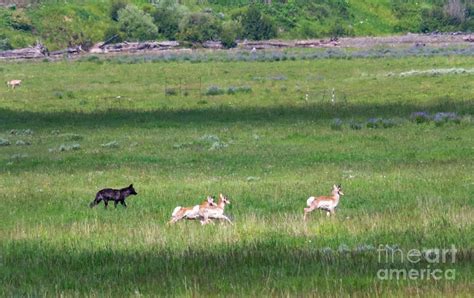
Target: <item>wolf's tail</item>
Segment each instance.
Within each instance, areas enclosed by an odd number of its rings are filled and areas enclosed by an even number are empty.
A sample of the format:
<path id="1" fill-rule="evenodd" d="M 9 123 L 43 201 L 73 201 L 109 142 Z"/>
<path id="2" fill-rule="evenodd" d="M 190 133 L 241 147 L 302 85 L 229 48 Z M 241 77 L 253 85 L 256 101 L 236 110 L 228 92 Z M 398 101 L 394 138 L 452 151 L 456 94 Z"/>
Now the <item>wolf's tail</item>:
<path id="1" fill-rule="evenodd" d="M 173 217 L 178 213 L 181 208 L 181 206 L 179 206 L 175 208 L 172 213 L 172 217 Z"/>
<path id="2" fill-rule="evenodd" d="M 307 206 L 310 207 L 313 202 L 315 199 L 315 198 L 316 197 L 312 196 L 308 198 L 307 201 Z"/>

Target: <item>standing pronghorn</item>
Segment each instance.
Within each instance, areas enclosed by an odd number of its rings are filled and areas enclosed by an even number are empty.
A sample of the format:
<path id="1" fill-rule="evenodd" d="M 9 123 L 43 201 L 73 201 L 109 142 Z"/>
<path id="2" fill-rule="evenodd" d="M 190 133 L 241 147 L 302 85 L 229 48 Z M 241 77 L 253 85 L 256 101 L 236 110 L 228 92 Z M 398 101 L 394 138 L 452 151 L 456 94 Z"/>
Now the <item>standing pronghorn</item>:
<path id="1" fill-rule="evenodd" d="M 184 218 L 187 219 L 199 219 L 201 218 L 200 214 L 200 210 L 212 206 L 218 206 L 214 203 L 214 199 L 212 196 L 208 196 L 200 205 L 196 205 L 192 207 L 182 207 L 180 206 L 176 207 L 172 213 L 172 217 L 168 224 L 175 223 L 180 220 Z"/>
<path id="2" fill-rule="evenodd" d="M 10 80 L 12 81 L 7 81 L 7 86 L 9 87 L 11 86 L 13 90 L 16 86 L 20 86 L 20 85 L 22 81 L 20 80 Z"/>
<path id="3" fill-rule="evenodd" d="M 210 220 L 213 219 L 223 219 L 232 224 L 232 222 L 228 217 L 224 215 L 224 211 L 225 205 L 230 204 L 230 202 L 228 198 L 221 193 L 220 195 L 219 193 L 219 200 L 217 204 L 217 206 L 211 206 L 204 208 L 200 210 L 200 214 L 202 218 L 201 223 L 203 225 L 207 224 L 212 221 Z"/>
<path id="4" fill-rule="evenodd" d="M 308 208 L 304 208 L 304 220 L 306 220 L 306 215 L 316 209 L 326 210 L 328 216 L 335 213 L 335 209 L 339 202 L 340 196 L 344 195 L 342 191 L 341 185 L 333 185 L 332 196 L 324 196 L 316 197 L 312 196 L 307 200 L 307 204 Z"/>

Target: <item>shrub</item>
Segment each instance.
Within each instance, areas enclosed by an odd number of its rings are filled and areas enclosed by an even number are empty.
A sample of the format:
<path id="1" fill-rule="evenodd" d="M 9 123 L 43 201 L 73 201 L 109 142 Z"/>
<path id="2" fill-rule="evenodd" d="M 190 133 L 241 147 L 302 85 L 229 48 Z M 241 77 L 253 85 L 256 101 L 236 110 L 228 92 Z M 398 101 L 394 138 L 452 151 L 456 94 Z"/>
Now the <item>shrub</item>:
<path id="1" fill-rule="evenodd" d="M 209 149 L 210 150 L 218 150 L 228 147 L 228 144 L 227 144 L 223 142 L 217 141 L 218 142 L 214 142 Z"/>
<path id="2" fill-rule="evenodd" d="M 470 115 L 466 115 L 462 117 L 459 121 L 460 124 L 467 126 L 467 125 L 471 125 L 473 123 L 472 116 Z"/>
<path id="3" fill-rule="evenodd" d="M 11 144 L 9 140 L 1 138 L 0 139 L 0 146 L 9 146 Z"/>
<path id="4" fill-rule="evenodd" d="M 30 155 L 22 153 L 21 153 L 17 153 L 12 155 L 11 154 L 10 159 L 15 160 L 19 160 L 25 158 L 26 158 Z"/>
<path id="5" fill-rule="evenodd" d="M 437 30 L 441 30 L 444 27 L 445 23 L 444 15 L 442 9 L 439 7 L 435 7 L 431 9 L 426 8 L 422 10 L 421 15 L 420 31 L 423 32 L 428 32 Z"/>
<path id="6" fill-rule="evenodd" d="M 123 33 L 116 24 L 113 24 L 107 28 L 104 32 L 104 35 L 103 40 L 106 41 L 115 36 L 115 37 L 113 40 L 113 41 L 118 43 L 123 41 Z"/>
<path id="7" fill-rule="evenodd" d="M 11 131 L 10 129 L 10 134 L 13 135 L 32 135 L 35 133 L 30 129 L 25 129 L 21 130 L 13 129 Z"/>
<path id="8" fill-rule="evenodd" d="M 381 128 L 383 126 L 383 122 L 382 119 L 378 118 L 372 118 L 368 120 L 366 126 L 368 128 Z"/>
<path id="9" fill-rule="evenodd" d="M 17 140 L 15 144 L 17 145 L 15 146 L 26 146 L 31 145 L 31 142 L 27 141 L 19 140 Z"/>
<path id="10" fill-rule="evenodd" d="M 336 118 L 331 121 L 331 128 L 335 130 L 340 130 L 342 129 L 342 125 L 343 123 L 341 119 L 337 118 Z"/>
<path id="11" fill-rule="evenodd" d="M 191 13 L 184 18 L 180 24 L 180 31 L 179 35 L 180 39 L 191 42 L 199 42 L 201 43 L 210 40 L 218 40 L 221 34 L 222 28 L 219 22 L 212 15 L 205 13 Z"/>
<path id="12" fill-rule="evenodd" d="M 407 1 L 403 0 L 391 0 L 390 7 L 391 5 L 391 10 L 394 15 L 397 19 L 397 22 L 394 26 L 394 30 L 397 32 L 416 32 L 419 30 L 421 18 L 420 17 L 420 6 L 412 2 Z"/>
<path id="13" fill-rule="evenodd" d="M 9 39 L 5 37 L 0 35 L 0 51 L 10 50 L 13 49 L 13 48 L 11 44 Z"/>
<path id="14" fill-rule="evenodd" d="M 276 25 L 274 23 L 272 19 L 267 16 L 262 14 L 258 8 L 254 6 L 250 6 L 247 11 L 243 16 L 242 19 L 243 33 L 245 37 L 254 40 L 259 40 L 270 39 L 276 37 L 277 33 Z"/>
<path id="15" fill-rule="evenodd" d="M 430 116 L 428 113 L 424 112 L 413 112 L 410 117 L 412 121 L 419 124 L 422 123 L 429 122 L 430 120 Z"/>
<path id="16" fill-rule="evenodd" d="M 151 14 L 154 20 L 154 22 L 157 26 L 160 34 L 166 38 L 171 40 L 175 40 L 179 32 L 179 25 L 180 21 L 188 12 L 187 7 L 182 5 L 176 4 L 176 1 L 172 0 L 163 0 L 159 2 L 156 8 Z"/>
<path id="17" fill-rule="evenodd" d="M 349 125 L 351 129 L 355 130 L 359 130 L 362 129 L 362 125 L 360 123 L 353 120 L 354 121 L 351 121 Z"/>
<path id="18" fill-rule="evenodd" d="M 301 37 L 302 38 L 315 38 L 320 36 L 321 35 L 319 31 L 318 26 L 315 22 L 305 20 L 301 22 L 298 30 Z"/>
<path id="19" fill-rule="evenodd" d="M 236 87 L 232 86 L 227 89 L 227 94 L 244 93 L 248 93 L 252 92 L 252 88 L 250 86 L 246 86 Z"/>
<path id="20" fill-rule="evenodd" d="M 67 145 L 63 144 L 60 145 L 58 149 L 59 152 L 71 151 L 71 150 L 75 151 L 80 149 L 80 144 L 76 143 L 76 144 Z M 53 152 L 56 150 L 52 149 L 51 152 Z"/>
<path id="21" fill-rule="evenodd" d="M 178 94 L 177 90 L 174 88 L 166 88 L 165 91 L 165 95 L 170 96 L 174 96 Z"/>
<path id="22" fill-rule="evenodd" d="M 156 38 L 158 34 L 158 30 L 157 26 L 153 22 L 151 15 L 146 14 L 135 6 L 131 5 L 127 5 L 126 7 L 118 11 L 118 20 L 120 31 L 124 32 L 124 37 L 128 40 L 142 41 L 147 40 L 151 40 Z"/>
<path id="23" fill-rule="evenodd" d="M 458 24 L 462 23 L 465 19 L 465 14 L 466 8 L 462 2 L 461 0 L 448 0 L 448 1 L 444 7 L 444 11 L 446 15 L 451 22 L 452 23 L 458 23 Z"/>
<path id="24" fill-rule="evenodd" d="M 204 135 L 199 138 L 200 141 L 215 142 L 220 142 L 220 138 L 216 135 L 208 134 L 206 134 Z"/>
<path id="25" fill-rule="evenodd" d="M 83 136 L 78 134 L 70 133 L 68 134 L 64 134 L 65 139 L 68 141 L 78 141 L 83 139 Z"/>
<path id="26" fill-rule="evenodd" d="M 421 19 L 420 30 L 423 32 L 427 32 L 439 30 L 440 31 L 454 31 L 459 30 L 468 31 L 472 31 L 472 26 L 474 22 L 473 17 L 473 6 L 472 1 L 450 0 L 434 4 L 431 8 L 426 8 L 421 11 Z"/>
<path id="27" fill-rule="evenodd" d="M 221 87 L 216 86 L 212 86 L 208 88 L 205 94 L 206 95 L 212 96 L 216 95 L 220 95 L 225 93 L 224 89 L 219 88 Z"/>
<path id="28" fill-rule="evenodd" d="M 440 113 L 436 113 L 433 117 L 433 120 L 436 126 L 440 126 L 446 123 L 451 122 L 458 124 L 461 122 L 461 119 L 456 113 L 452 112 L 438 112 Z"/>
<path id="29" fill-rule="evenodd" d="M 155 23 L 159 29 L 159 33 L 166 38 L 171 40 L 175 40 L 178 32 L 179 32 L 179 22 L 180 18 L 173 10 L 165 9 L 156 9 L 152 14 L 153 19 Z"/>
<path id="30" fill-rule="evenodd" d="M 114 140 L 114 141 L 109 142 L 104 144 L 101 144 L 101 147 L 106 148 L 117 148 L 119 147 L 119 143 L 118 142 Z"/>
<path id="31" fill-rule="evenodd" d="M 33 29 L 32 23 L 30 19 L 25 13 L 23 10 L 19 9 L 20 10 L 15 10 L 11 15 L 11 27 L 17 30 L 30 31 Z"/>
<path id="32" fill-rule="evenodd" d="M 68 46 L 80 45 L 82 48 L 82 49 L 87 51 L 88 50 L 93 46 L 93 43 L 91 37 L 86 34 L 82 31 L 76 33 L 72 33 L 69 41 Z"/>
<path id="33" fill-rule="evenodd" d="M 329 34 L 333 37 L 349 36 L 353 36 L 354 34 L 354 30 L 350 27 L 346 27 L 342 24 L 340 22 L 336 22 L 331 26 L 329 30 Z"/>
<path id="34" fill-rule="evenodd" d="M 128 1 L 124 0 L 113 0 L 110 7 L 109 12 L 110 18 L 115 21 L 118 21 L 119 17 L 118 12 L 122 9 L 126 8 L 127 4 L 128 6 Z"/>
<path id="35" fill-rule="evenodd" d="M 222 25 L 222 29 L 220 37 L 220 39 L 224 47 L 228 48 L 232 48 L 236 46 L 237 45 L 236 40 L 242 36 L 242 28 L 239 22 L 231 21 L 227 22 Z"/>
<path id="36" fill-rule="evenodd" d="M 398 124 L 397 123 L 395 120 L 391 119 L 384 119 L 383 118 L 382 123 L 383 128 L 389 128 L 394 127 Z"/>
<path id="37" fill-rule="evenodd" d="M 59 91 L 55 91 L 53 94 L 56 98 L 61 99 L 63 98 L 63 93 Z"/>

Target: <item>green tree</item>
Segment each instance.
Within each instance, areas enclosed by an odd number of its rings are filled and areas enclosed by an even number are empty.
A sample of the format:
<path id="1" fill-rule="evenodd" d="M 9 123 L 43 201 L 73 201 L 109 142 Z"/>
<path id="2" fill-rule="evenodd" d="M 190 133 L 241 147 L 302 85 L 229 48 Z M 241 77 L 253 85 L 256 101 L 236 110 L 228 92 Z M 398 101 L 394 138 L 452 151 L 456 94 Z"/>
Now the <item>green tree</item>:
<path id="1" fill-rule="evenodd" d="M 268 39 L 276 37 L 277 33 L 276 26 L 271 18 L 267 16 L 262 14 L 258 8 L 254 6 L 250 6 L 247 11 L 243 16 L 242 19 L 243 33 L 245 37 L 254 40 L 259 40 Z"/>
<path id="2" fill-rule="evenodd" d="M 153 22 L 152 17 L 139 9 L 135 6 L 131 5 L 128 5 L 124 8 L 118 11 L 118 18 L 119 28 L 124 34 L 125 39 L 135 41 L 151 40 L 157 38 L 158 34 L 158 30 L 157 26 Z"/>
<path id="3" fill-rule="evenodd" d="M 211 15 L 207 13 L 191 13 L 184 18 L 180 24 L 180 31 L 179 35 L 182 40 L 193 42 L 202 42 L 210 40 L 219 40 L 221 35 L 222 29 L 221 25 L 216 18 Z"/>
<path id="4" fill-rule="evenodd" d="M 109 14 L 112 20 L 117 21 L 118 21 L 118 11 L 119 11 L 124 8 L 128 5 L 128 1 L 124 0 L 113 0 L 110 7 L 109 12 Z"/>
<path id="5" fill-rule="evenodd" d="M 241 24 L 235 21 L 230 21 L 228 22 L 223 23 L 222 28 L 220 39 L 225 48 L 231 48 L 237 46 L 236 39 L 241 37 L 242 35 L 242 29 Z"/>
<path id="6" fill-rule="evenodd" d="M 166 38 L 171 40 L 175 40 L 179 31 L 179 26 L 180 22 L 188 12 L 187 6 L 177 4 L 175 0 L 161 0 L 156 8 L 151 14 L 154 20 L 154 22 L 157 26 L 160 34 Z"/>

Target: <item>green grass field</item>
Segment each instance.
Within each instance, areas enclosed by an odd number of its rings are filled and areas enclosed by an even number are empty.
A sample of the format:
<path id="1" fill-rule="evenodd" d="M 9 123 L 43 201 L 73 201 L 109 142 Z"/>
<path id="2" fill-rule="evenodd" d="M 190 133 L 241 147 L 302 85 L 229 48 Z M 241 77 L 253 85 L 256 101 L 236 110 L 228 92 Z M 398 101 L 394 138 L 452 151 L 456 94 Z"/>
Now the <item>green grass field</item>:
<path id="1" fill-rule="evenodd" d="M 23 79 L 21 88 L 0 90 L 0 296 L 142 296 L 243 296 L 305 295 L 324 296 L 469 296 L 473 293 L 474 237 L 473 162 L 474 60 L 469 56 L 370 59 L 338 59 L 267 62 L 192 62 L 119 63 L 115 60 L 1 63 L 1 80 Z M 166 226 L 174 207 L 196 205 L 209 194 L 217 195 L 222 191 L 232 201 L 225 213 L 233 219 L 234 225 L 218 224 L 201 227 L 198 222 L 180 222 L 173 226 Z M 457 247 L 455 262 L 409 262 L 398 257 L 392 262 L 380 257 L 379 246 L 388 246 L 402 251 Z M 334 183 L 342 184 L 344 193 L 335 217 L 327 218 L 323 212 L 313 212 L 306 223 L 301 219 L 309 195 L 328 195 Z M 120 188 L 133 183 L 139 195 L 127 199 L 128 208 L 87 207 L 99 189 L 107 187 Z M 388 268 L 412 270 L 455 270 L 455 278 L 419 278 L 379 279 L 377 271 Z M 410 119 L 413 112 L 456 112 L 456 121 L 416 123 Z M 466 72 L 431 75 L 399 76 L 405 71 L 462 68 Z M 211 85 L 219 88 L 244 87 L 247 92 L 209 96 L 206 92 Z"/>

